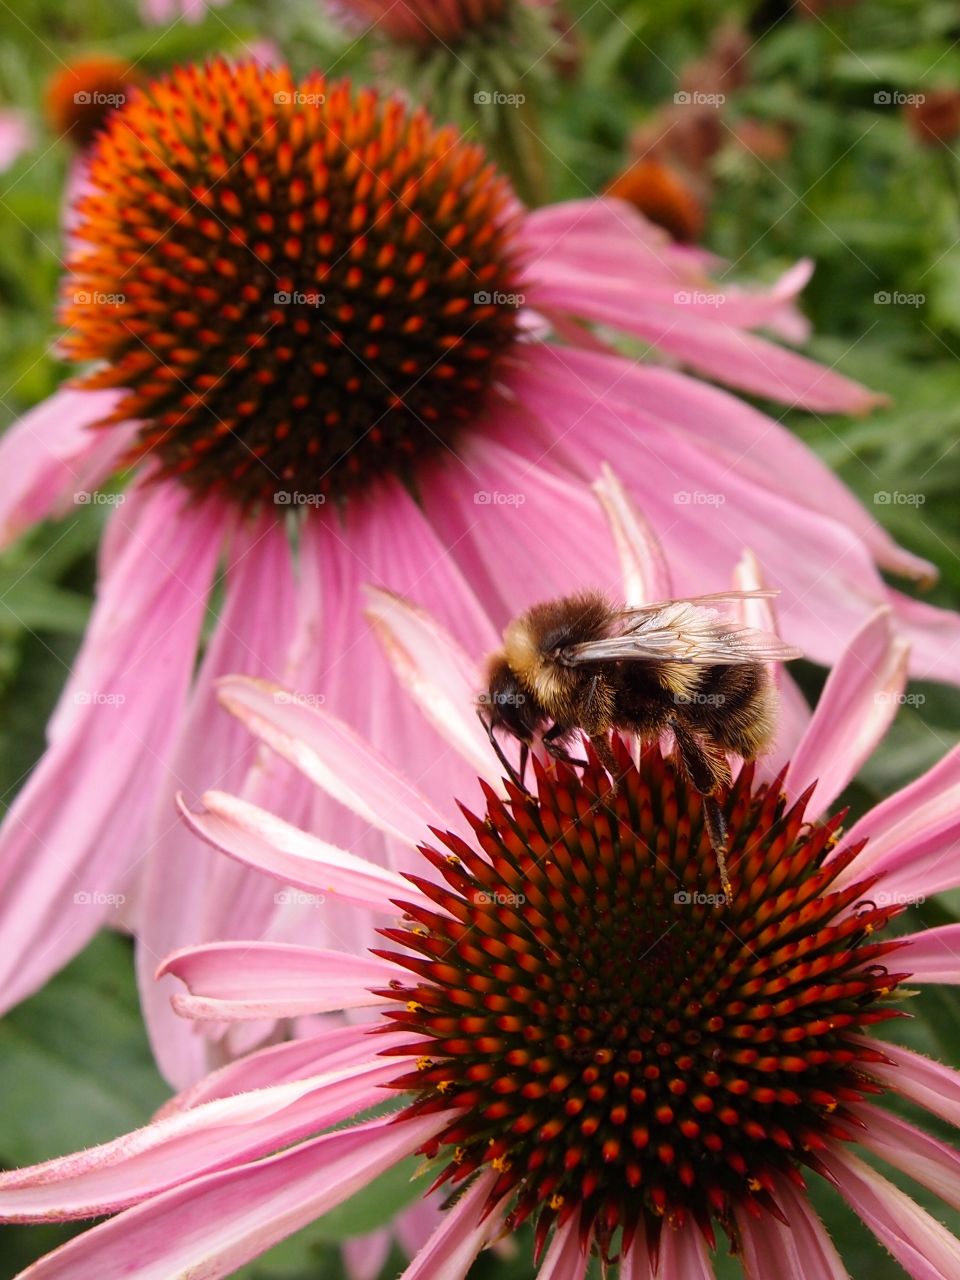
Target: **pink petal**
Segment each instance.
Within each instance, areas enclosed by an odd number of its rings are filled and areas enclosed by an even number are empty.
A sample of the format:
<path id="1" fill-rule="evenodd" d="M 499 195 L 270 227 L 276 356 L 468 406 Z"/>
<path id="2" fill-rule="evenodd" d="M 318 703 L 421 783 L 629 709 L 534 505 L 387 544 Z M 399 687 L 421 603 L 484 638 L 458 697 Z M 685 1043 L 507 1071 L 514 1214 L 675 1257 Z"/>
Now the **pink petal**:
<path id="1" fill-rule="evenodd" d="M 637 605 L 672 598 L 670 570 L 656 534 L 632 501 L 614 471 L 604 463 L 600 465 L 600 479 L 593 483 L 593 488 L 607 516 L 620 562 L 624 586 L 623 600 L 629 605 Z"/>
<path id="2" fill-rule="evenodd" d="M 156 975 L 172 974 L 186 983 L 191 995 L 175 994 L 174 1003 L 178 1013 L 189 1018 L 230 1020 L 234 1019 L 288 1017 L 385 1003 L 383 997 L 371 995 L 369 986 L 384 987 L 399 974 L 396 965 L 373 957 L 274 943 L 232 943 L 226 942 L 185 949 L 164 960 Z"/>
<path id="3" fill-rule="evenodd" d="M 340 1244 L 344 1264 L 349 1280 L 377 1280 L 387 1261 L 392 1246 L 392 1235 L 389 1227 L 383 1227 L 364 1235 L 346 1239 Z"/>
<path id="4" fill-rule="evenodd" d="M 185 505 L 182 494 L 168 486 L 154 489 L 137 535 L 117 560 L 109 578 L 102 583 L 90 626 L 63 699 L 55 738 L 6 816 L 0 841 L 0 979 L 6 1004 L 22 999 L 74 954 L 112 913 L 119 898 L 130 892 L 131 877 L 144 853 L 148 802 L 164 772 L 173 734 L 192 676 L 197 644 L 219 551 L 220 528 L 206 507 Z"/>
<path id="5" fill-rule="evenodd" d="M 496 1177 L 495 1173 L 481 1175 L 463 1196 L 444 1214 L 438 1227 L 404 1272 L 400 1280 L 463 1280 L 479 1253 L 501 1228 L 502 1212 L 497 1210 L 481 1220 L 481 1214 Z"/>
<path id="6" fill-rule="evenodd" d="M 137 956 L 141 998 L 156 1059 L 170 1082 L 180 1087 L 201 1077 L 220 1053 L 212 1054 L 208 1037 L 176 1015 L 169 1000 L 179 988 L 174 979 L 155 980 L 157 960 L 183 946 L 215 937 L 260 936 L 274 907 L 273 898 L 279 887 L 264 876 L 255 876 L 201 844 L 177 813 L 177 792 L 183 789 L 195 804 L 206 785 L 244 791 L 251 768 L 258 777 L 268 772 L 256 766 L 257 748 L 244 726 L 223 710 L 216 695 L 215 681 L 225 674 L 248 671 L 283 677 L 296 635 L 297 611 L 305 606 L 306 588 L 297 588 L 287 530 L 270 515 L 261 521 L 244 521 L 231 540 L 223 602 L 179 730 L 170 765 L 156 798 L 141 887 L 142 904 Z M 278 761 L 277 768 L 261 781 L 270 788 L 273 803 L 289 817 L 302 780 L 301 794 L 313 790 L 289 767 Z M 245 881 L 250 897 L 263 903 L 261 916 L 238 908 L 239 881 Z"/>
<path id="7" fill-rule="evenodd" d="M 820 1220 L 805 1195 L 786 1179 L 780 1178 L 777 1185 L 776 1198 L 789 1224 L 784 1226 L 772 1214 L 765 1214 L 762 1219 L 756 1219 L 742 1211 L 737 1216 L 743 1242 L 743 1263 L 746 1280 L 767 1280 L 775 1275 L 778 1280 L 849 1280 L 849 1275 Z"/>
<path id="8" fill-rule="evenodd" d="M 841 1194 L 914 1280 L 957 1280 L 960 1275 L 960 1242 L 944 1227 L 907 1195 L 847 1150 L 837 1149 L 820 1155 L 826 1166 L 837 1177 Z"/>
<path id="9" fill-rule="evenodd" d="M 867 1129 L 858 1136 L 860 1144 L 938 1195 L 944 1202 L 960 1208 L 960 1152 L 935 1138 L 888 1111 L 870 1104 L 862 1104 L 856 1108 L 858 1116 L 867 1123 Z"/>
<path id="10" fill-rule="evenodd" d="M 870 1073 L 886 1086 L 954 1125 L 960 1127 L 960 1073 L 931 1059 L 885 1040 L 882 1053 L 892 1062 L 870 1063 Z M 877 1042 L 864 1038 L 860 1043 L 875 1050 Z"/>
<path id="11" fill-rule="evenodd" d="M 11 109 L 3 109 L 0 113 L 0 172 L 5 171 L 11 167 L 17 159 L 33 142 L 33 131 L 30 126 L 26 113 Z"/>
<path id="12" fill-rule="evenodd" d="M 191 1280 L 217 1280 L 347 1199 L 428 1139 L 445 1121 L 432 1117 L 396 1124 L 380 1119 L 322 1136 L 269 1159 L 211 1174 L 164 1193 L 98 1226 L 51 1253 L 23 1273 L 30 1280 L 127 1280 L 133 1273 L 141 1280 L 169 1280 L 190 1275 Z"/>
<path id="13" fill-rule="evenodd" d="M 898 710 L 906 679 L 908 645 L 894 630 L 892 613 L 883 608 L 867 619 L 829 675 L 806 733 L 795 753 L 785 782 L 789 795 L 799 795 L 813 780 L 819 780 L 807 811 L 810 818 L 817 818 L 846 786 L 878 744 Z"/>
<path id="14" fill-rule="evenodd" d="M 563 1226 L 556 1229 L 549 1246 L 537 1270 L 537 1280 L 584 1280 L 589 1259 L 580 1242 L 577 1218 L 574 1216 Z"/>
<path id="15" fill-rule="evenodd" d="M 911 644 L 911 673 L 915 678 L 960 683 L 960 615 L 954 610 L 935 607 L 920 600 L 915 600 L 887 587 L 886 596 L 896 613 L 900 627 Z"/>
<path id="16" fill-rule="evenodd" d="M 430 615 L 391 593 L 371 588 L 366 614 L 399 681 L 415 701 L 419 710 L 481 776 L 494 777 L 499 767 L 474 709 L 483 681 L 482 673 L 453 639 Z M 488 651 L 498 643 L 495 632 L 488 626 L 484 634 L 476 638 L 478 647 Z"/>
<path id="17" fill-rule="evenodd" d="M 898 937 L 897 942 L 909 943 L 909 949 L 901 953 L 902 967 L 910 970 L 911 982 L 928 983 L 960 983 L 960 924 L 952 924 L 923 930 Z M 873 890 L 873 900 L 882 902 L 887 895 L 882 891 Z"/>
<path id="18" fill-rule="evenodd" d="M 405 900 L 419 899 L 419 892 L 398 874 L 346 851 L 335 848 L 247 802 L 221 792 L 207 792 L 203 798 L 204 810 L 197 812 L 182 810 L 186 823 L 201 839 L 240 862 L 310 894 L 318 894 L 355 903 L 369 910 L 395 916 L 397 911 L 390 899 L 401 895 Z"/>
<path id="19" fill-rule="evenodd" d="M 412 845 L 423 839 L 428 825 L 442 819 L 426 800 L 373 748 L 344 723 L 311 703 L 307 694 L 302 696 L 265 681 L 246 678 L 227 678 L 220 682 L 220 700 L 247 728 L 311 780 L 372 825 Z"/>
<path id="20" fill-rule="evenodd" d="M 322 1032 L 273 1045 L 234 1061 L 207 1076 L 203 1080 L 171 1098 L 160 1110 L 155 1118 L 197 1107 L 207 1102 L 335 1071 L 364 1057 L 371 1045 L 370 1024 L 332 1026 L 329 1019 L 324 1019 Z M 377 1033 L 377 1050 L 385 1049 L 391 1043 L 410 1043 L 409 1032 L 397 1032 L 395 1041 L 381 1029 Z"/>
<path id="21" fill-rule="evenodd" d="M 120 1138 L 85 1151 L 0 1175 L 0 1214 L 9 1221 L 37 1221 L 82 1218 L 117 1212 L 212 1171 L 236 1166 L 299 1141 L 383 1101 L 387 1082 L 397 1074 L 396 1064 L 375 1057 L 381 1046 L 368 1037 L 368 1043 L 354 1052 L 354 1060 L 334 1071 L 296 1082 L 221 1099 L 192 1109 L 174 1112 Z"/>
<path id="22" fill-rule="evenodd" d="M 851 842 L 867 838 L 869 842 L 857 859 L 837 880 L 838 887 L 878 872 L 884 877 L 877 888 L 890 895 L 901 894 L 915 899 L 919 895 L 930 895 L 960 884 L 960 868 L 956 854 L 960 830 L 960 748 L 954 748 L 936 765 L 918 779 L 872 809 L 852 827 L 846 839 Z"/>
<path id="23" fill-rule="evenodd" d="M 92 492 L 113 470 L 119 458 L 131 441 L 137 424 L 129 424 L 99 431 L 90 428 L 114 410 L 123 393 L 115 390 L 89 391 L 62 388 L 27 413 L 7 430 L 0 444 L 0 544 L 8 544 L 26 528 L 53 513 L 62 514 L 71 507 L 75 494 L 81 503 L 89 503 Z M 117 495 L 113 505 L 122 505 L 123 495 Z"/>
<path id="24" fill-rule="evenodd" d="M 714 1272 L 703 1236 L 693 1222 L 688 1220 L 681 1228 L 668 1227 L 662 1232 L 660 1261 L 659 1280 L 714 1280 Z"/>

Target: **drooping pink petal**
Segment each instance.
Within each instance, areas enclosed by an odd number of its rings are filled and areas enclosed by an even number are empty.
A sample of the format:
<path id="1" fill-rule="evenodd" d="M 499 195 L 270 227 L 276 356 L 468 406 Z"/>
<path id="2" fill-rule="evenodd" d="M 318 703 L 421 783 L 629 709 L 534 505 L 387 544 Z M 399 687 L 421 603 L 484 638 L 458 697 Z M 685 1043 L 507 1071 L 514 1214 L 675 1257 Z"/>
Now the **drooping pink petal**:
<path id="1" fill-rule="evenodd" d="M 702 1234 L 693 1222 L 689 1220 L 681 1227 L 664 1230 L 661 1236 L 660 1268 L 657 1280 L 714 1280 L 714 1272 Z"/>
<path id="2" fill-rule="evenodd" d="M 599 460 L 608 460 L 662 541 L 677 595 L 692 595 L 725 588 L 745 548 L 751 549 L 765 567 L 773 586 L 781 588 L 778 609 L 784 636 L 814 660 L 833 663 L 862 624 L 864 615 L 884 602 L 887 591 L 863 542 L 840 523 L 795 502 L 736 470 L 718 468 L 715 460 L 686 441 L 624 392 L 624 362 L 575 351 L 532 345 L 510 381 L 521 401 L 553 427 L 556 445 L 540 467 L 566 467 L 586 480 L 594 480 Z M 448 519 L 445 537 L 470 537 L 470 533 Z M 566 578 L 580 586 L 579 561 L 572 562 Z M 523 471 L 514 468 L 513 488 L 523 488 Z"/>
<path id="3" fill-rule="evenodd" d="M 134 435 L 136 423 L 101 431 L 93 430 L 91 425 L 113 412 L 122 394 L 117 390 L 83 391 L 63 387 L 27 413 L 7 430 L 0 441 L 0 545 L 7 545 L 27 527 L 52 514 L 62 514 L 76 502 L 89 504 L 98 485 L 109 476 Z"/>
<path id="4" fill-rule="evenodd" d="M 362 1236 L 351 1237 L 341 1242 L 341 1250 L 343 1261 L 349 1280 L 378 1280 L 390 1254 L 392 1242 L 392 1233 L 389 1227 L 381 1227 Z"/>
<path id="5" fill-rule="evenodd" d="M 903 967 L 910 970 L 911 982 L 960 984 L 960 923 L 925 929 L 899 937 L 897 941 L 909 944 L 909 950 L 903 953 Z"/>
<path id="6" fill-rule="evenodd" d="M 822 1153 L 822 1161 L 837 1179 L 840 1193 L 914 1280 L 957 1280 L 960 1275 L 960 1242 L 942 1225 L 906 1194 L 849 1151 L 842 1148 Z"/>
<path id="7" fill-rule="evenodd" d="M 0 838 L 0 983 L 5 1007 L 24 997 L 85 943 L 130 890 L 131 875 L 144 855 L 147 818 L 144 802 L 162 775 L 193 670 L 196 648 L 220 547 L 220 525 L 205 506 L 186 504 L 179 490 L 157 487 L 149 497 L 136 534 L 115 562 L 111 577 L 102 583 L 87 635 L 61 703 L 65 708 L 50 746 L 7 815 Z"/>
<path id="8" fill-rule="evenodd" d="M 581 1280 L 585 1277 L 589 1258 L 580 1241 L 577 1218 L 575 1214 L 566 1224 L 556 1229 L 547 1251 L 537 1269 L 537 1280 Z"/>
<path id="9" fill-rule="evenodd" d="M 482 776 L 491 776 L 498 767 L 487 737 L 474 711 L 476 697 L 482 686 L 482 673 L 447 632 L 428 614 L 391 593 L 371 588 L 366 614 L 398 679 L 415 701 L 419 710 Z M 496 646 L 496 634 L 489 628 L 477 641 L 478 648 L 485 651 Z"/>
<path id="10" fill-rule="evenodd" d="M 441 815 L 368 743 L 350 727 L 300 695 L 263 680 L 248 678 L 227 678 L 219 683 L 221 701 L 250 731 L 295 766 L 316 785 L 361 816 L 364 821 L 412 845 L 422 839 L 428 824 L 441 821 Z"/>
<path id="11" fill-rule="evenodd" d="M 616 473 L 607 464 L 600 464 L 600 478 L 592 485 L 607 517 L 619 558 L 624 586 L 624 600 L 627 605 L 635 606 L 672 598 L 672 587 L 669 567 L 660 544 L 652 528 L 630 498 Z"/>
<path id="12" fill-rule="evenodd" d="M 210 1040 L 173 1011 L 169 999 L 180 988 L 172 978 L 155 980 L 158 959 L 185 945 L 213 937 L 259 936 L 263 921 L 238 911 L 234 883 L 241 869 L 204 846 L 178 817 L 177 792 L 186 792 L 184 803 L 196 804 L 205 785 L 242 791 L 256 758 L 256 745 L 244 727 L 220 706 L 214 682 L 225 674 L 253 671 L 283 678 L 295 638 L 298 610 L 305 607 L 306 588 L 297 589 L 287 531 L 269 515 L 261 520 L 242 522 L 231 540 L 223 602 L 188 704 L 166 774 L 158 788 L 140 888 L 144 906 L 138 932 L 137 960 L 141 1000 L 156 1060 L 169 1081 L 179 1088 L 201 1077 L 211 1065 Z M 299 779 L 293 770 L 279 762 L 289 775 L 271 778 L 273 799 L 289 816 Z M 248 877 L 249 891 L 271 903 L 278 888 L 265 877 Z"/>
<path id="13" fill-rule="evenodd" d="M 246 942 L 223 942 L 185 949 L 167 958 L 159 967 L 157 977 L 171 973 L 187 985 L 190 995 L 177 993 L 173 998 L 177 1012 L 188 1018 L 216 1020 L 287 1017 L 384 1003 L 384 998 L 370 994 L 369 987 L 387 985 L 396 975 L 396 965 L 373 957 L 287 944 Z"/>
<path id="14" fill-rule="evenodd" d="M 851 828 L 847 838 L 852 842 L 866 838 L 868 842 L 854 864 L 838 877 L 838 887 L 869 874 L 881 873 L 883 878 L 877 888 L 888 894 L 901 894 L 908 898 L 933 894 L 960 884 L 960 862 L 956 853 L 960 836 L 960 748 L 955 748 L 917 780 L 873 808 Z"/>
<path id="15" fill-rule="evenodd" d="M 476 1257 L 491 1239 L 495 1238 L 500 1229 L 503 1213 L 499 1207 L 486 1217 L 480 1218 L 485 1204 L 497 1177 L 493 1172 L 480 1176 L 454 1206 L 444 1214 L 438 1226 L 430 1238 L 418 1252 L 402 1275 L 401 1280 L 431 1280 L 441 1276 L 446 1280 L 464 1280 Z"/>
<path id="16" fill-rule="evenodd" d="M 722 473 L 731 468 L 773 491 L 841 523 L 862 539 L 878 562 L 890 571 L 927 580 L 937 572 L 930 563 L 900 547 L 827 465 L 787 427 L 727 391 L 678 372 L 646 363 L 634 363 L 626 370 L 617 390 L 631 397 L 652 418 L 659 420 L 686 441 L 711 456 Z M 579 361 L 588 368 L 592 363 L 600 376 L 609 364 L 609 357 L 591 358 L 578 352 Z"/>
<path id="17" fill-rule="evenodd" d="M 888 1062 L 871 1063 L 870 1072 L 884 1085 L 960 1128 L 960 1074 L 952 1068 L 886 1040 L 881 1049 Z M 865 1047 L 876 1049 L 876 1041 L 859 1040 Z"/>
<path id="18" fill-rule="evenodd" d="M 682 259 L 661 242 L 657 245 L 645 221 L 620 201 L 605 201 L 589 213 L 577 202 L 552 207 L 546 217 L 529 216 L 524 231 L 535 257 L 528 267 L 528 303 L 537 310 L 565 312 L 631 332 L 711 377 L 762 396 L 822 411 L 864 412 L 880 399 L 847 377 L 743 330 L 776 315 L 783 305 L 783 296 L 750 295 L 714 284 L 698 272 L 681 273 Z M 652 283 L 643 291 L 622 284 L 631 270 Z M 606 242 L 601 249 L 587 241 L 592 239 L 602 234 Z"/>
<path id="19" fill-rule="evenodd" d="M 911 645 L 911 672 L 918 679 L 926 679 L 954 683 L 960 682 L 960 617 L 956 610 L 939 608 L 920 600 L 915 600 L 891 588 L 886 588 L 886 599 L 894 609 L 900 626 Z"/>
<path id="20" fill-rule="evenodd" d="M 183 807 L 183 817 L 190 830 L 215 848 L 244 864 L 308 893 L 328 895 L 334 904 L 339 899 L 388 915 L 397 915 L 391 900 L 399 895 L 408 901 L 420 897 L 418 891 L 395 872 L 328 844 L 260 808 L 221 791 L 208 791 L 203 798 L 204 808 L 197 813 Z"/>
<path id="21" fill-rule="evenodd" d="M 395 1125 L 381 1119 L 323 1136 L 268 1159 L 204 1176 L 131 1209 L 81 1235 L 34 1264 L 23 1275 L 30 1280 L 129 1280 L 169 1280 L 176 1275 L 212 1280 L 229 1275 L 241 1265 L 347 1199 L 416 1148 L 444 1123 L 433 1116 Z"/>
<path id="22" fill-rule="evenodd" d="M 207 1102 L 335 1071 L 355 1063 L 370 1047 L 370 1024 L 332 1026 L 330 1019 L 323 1019 L 321 1031 L 264 1048 L 231 1062 L 206 1076 L 203 1080 L 169 1099 L 154 1118 L 161 1118 L 175 1112 L 197 1107 Z M 389 1043 L 410 1043 L 409 1033 L 397 1032 L 395 1041 L 392 1033 L 377 1032 L 377 1052 L 387 1047 Z"/>
<path id="23" fill-rule="evenodd" d="M 818 817 L 846 786 L 880 741 L 897 711 L 906 680 L 908 645 L 896 632 L 891 612 L 883 608 L 866 620 L 829 675 L 805 735 L 797 747 L 785 781 L 789 795 L 797 796 L 815 779 L 818 783 L 806 810 L 811 818 Z"/>
<path id="24" fill-rule="evenodd" d="M 861 1104 L 856 1109 L 858 1116 L 867 1123 L 867 1129 L 859 1135 L 859 1143 L 939 1196 L 944 1202 L 956 1207 L 960 1206 L 960 1152 L 907 1122 L 891 1112 L 871 1104 Z"/>
<path id="25" fill-rule="evenodd" d="M 383 1101 L 385 1083 L 396 1074 L 396 1065 L 375 1057 L 381 1046 L 371 1043 L 356 1050 L 353 1061 L 334 1071 L 300 1081 L 241 1094 L 170 1114 L 120 1138 L 85 1151 L 0 1175 L 0 1212 L 11 1222 L 82 1218 L 117 1212 L 215 1170 L 236 1166 L 271 1153 Z"/>
<path id="26" fill-rule="evenodd" d="M 743 1263 L 746 1280 L 767 1280 L 775 1275 L 778 1280 L 850 1280 L 849 1275 L 820 1220 L 805 1196 L 784 1177 L 777 1182 L 776 1199 L 787 1220 L 786 1226 L 771 1214 L 766 1214 L 759 1220 L 742 1211 L 737 1216 L 743 1243 Z"/>

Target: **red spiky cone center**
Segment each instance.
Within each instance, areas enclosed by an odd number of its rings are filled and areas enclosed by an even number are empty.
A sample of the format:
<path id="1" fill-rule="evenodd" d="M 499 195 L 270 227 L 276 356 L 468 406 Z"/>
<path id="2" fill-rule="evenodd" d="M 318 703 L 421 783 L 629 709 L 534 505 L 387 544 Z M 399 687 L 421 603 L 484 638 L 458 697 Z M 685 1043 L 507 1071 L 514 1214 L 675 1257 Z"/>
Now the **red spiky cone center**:
<path id="1" fill-rule="evenodd" d="M 387 1015 L 416 1038 L 394 1053 L 416 1057 L 416 1066 L 393 1085 L 416 1096 L 402 1114 L 449 1113 L 449 1123 L 423 1151 L 444 1166 L 437 1182 L 460 1186 L 483 1170 L 497 1175 L 487 1205 L 503 1207 L 509 1227 L 533 1216 L 541 1249 L 552 1226 L 577 1214 L 581 1236 L 606 1256 L 629 1245 L 642 1225 L 654 1249 L 664 1220 L 676 1226 L 692 1215 L 712 1245 L 718 1221 L 736 1242 L 734 1208 L 779 1214 L 774 1180 L 783 1175 L 803 1185 L 800 1167 L 822 1169 L 818 1154 L 829 1142 L 853 1138 L 859 1125 L 849 1105 L 879 1090 L 868 1072 L 879 1056 L 853 1034 L 896 1013 L 883 1003 L 903 975 L 892 974 L 878 961 L 898 944 L 872 938 L 897 910 L 862 901 L 871 881 L 836 890 L 832 884 L 863 844 L 832 854 L 840 821 L 805 823 L 805 796 L 788 809 L 778 783 L 754 786 L 752 768 L 743 770 L 725 805 L 731 834 L 732 901 L 723 902 L 716 860 L 704 827 L 701 801 L 658 751 L 646 751 L 637 767 L 620 746 L 624 776 L 614 801 L 598 801 L 608 786 L 600 769 L 539 771 L 537 799 L 511 788 L 508 805 L 487 790 L 488 813 L 470 818 L 480 850 L 453 835 L 437 833 L 447 851 L 422 850 L 441 877 L 411 877 L 436 909 L 402 903 L 412 927 L 383 931 L 403 951 L 380 951 L 417 976 L 387 993 L 403 1005 Z"/>
<path id="2" fill-rule="evenodd" d="M 78 201 L 77 249 L 66 289 L 64 349 L 75 360 L 104 362 L 83 379 L 83 385 L 127 390 L 110 421 L 142 421 L 137 453 L 196 490 L 216 490 L 240 501 L 306 502 L 344 495 L 387 471 L 409 478 L 420 458 L 450 448 L 479 412 L 518 329 L 518 273 L 512 248 L 516 211 L 510 189 L 477 148 L 398 101 L 316 75 L 297 83 L 288 70 L 219 61 L 180 69 L 142 89 L 111 117 L 90 158 L 89 191 Z"/>

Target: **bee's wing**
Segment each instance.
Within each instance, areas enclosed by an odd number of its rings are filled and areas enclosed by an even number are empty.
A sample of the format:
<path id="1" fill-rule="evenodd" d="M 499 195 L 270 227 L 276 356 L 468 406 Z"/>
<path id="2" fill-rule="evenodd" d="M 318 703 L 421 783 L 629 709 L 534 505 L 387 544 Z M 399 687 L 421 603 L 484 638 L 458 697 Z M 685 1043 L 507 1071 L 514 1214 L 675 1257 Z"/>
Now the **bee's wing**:
<path id="1" fill-rule="evenodd" d="M 755 599 L 774 598 L 780 594 L 780 588 L 758 588 L 747 590 L 732 590 L 699 596 L 654 602 L 639 606 L 633 606 L 623 611 L 624 615 L 635 615 L 648 614 L 663 610 L 674 604 L 687 604 L 695 606 L 709 606 Z"/>
<path id="2" fill-rule="evenodd" d="M 563 648 L 560 661 L 571 666 L 614 660 L 677 662 L 708 666 L 758 662 L 785 661 L 802 656 L 801 651 L 782 642 L 776 635 L 745 626 L 731 625 L 714 611 L 689 601 L 674 601 L 661 606 L 654 612 L 645 609 L 624 611 L 620 616 L 622 630 L 615 636 Z M 733 599 L 754 593 L 733 593 Z"/>

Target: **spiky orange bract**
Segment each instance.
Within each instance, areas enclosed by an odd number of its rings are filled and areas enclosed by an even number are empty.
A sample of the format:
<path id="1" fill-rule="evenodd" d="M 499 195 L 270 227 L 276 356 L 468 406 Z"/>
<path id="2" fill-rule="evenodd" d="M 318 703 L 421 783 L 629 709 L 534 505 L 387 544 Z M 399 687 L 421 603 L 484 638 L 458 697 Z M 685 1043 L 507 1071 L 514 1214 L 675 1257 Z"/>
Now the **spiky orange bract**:
<path id="1" fill-rule="evenodd" d="M 53 129 L 79 147 L 87 146 L 103 126 L 110 113 L 124 104 L 141 77 L 137 70 L 125 60 L 109 55 L 94 54 L 63 66 L 50 78 L 45 90 L 45 106 L 47 117 Z"/>
<path id="2" fill-rule="evenodd" d="M 388 1015 L 418 1038 L 398 1053 L 417 1057 L 417 1069 L 396 1079 L 395 1087 L 417 1095 L 402 1115 L 450 1111 L 449 1124 L 424 1151 L 446 1163 L 438 1181 L 459 1185 L 482 1169 L 498 1173 L 489 1204 L 505 1203 L 509 1227 L 533 1215 L 540 1249 L 553 1225 L 577 1215 L 581 1236 L 608 1258 L 630 1244 L 641 1224 L 654 1251 L 664 1220 L 675 1226 L 692 1215 L 712 1245 L 717 1220 L 737 1243 L 734 1208 L 777 1214 L 775 1174 L 803 1183 L 799 1167 L 821 1168 L 818 1153 L 827 1142 L 852 1138 L 859 1125 L 847 1105 L 880 1089 L 869 1078 L 870 1063 L 882 1059 L 851 1035 L 895 1013 L 881 1003 L 900 979 L 877 962 L 898 944 L 870 939 L 895 911 L 862 901 L 871 881 L 838 891 L 831 886 L 863 843 L 826 861 L 841 820 L 806 824 L 804 796 L 789 809 L 776 783 L 753 785 L 753 768 L 743 770 L 725 806 L 732 839 L 733 900 L 723 905 L 716 859 L 704 829 L 701 799 L 657 751 L 646 751 L 637 768 L 620 746 L 623 777 L 611 810 L 605 777 L 594 765 L 582 776 L 565 767 L 539 775 L 537 800 L 512 788 L 506 805 L 488 788 L 486 817 L 468 816 L 482 853 L 454 835 L 439 835 L 449 854 L 423 849 L 450 889 L 429 878 L 413 878 L 437 910 L 400 903 L 414 926 L 383 931 L 406 951 L 384 953 L 419 976 L 417 982 L 386 993 L 405 1004 Z"/>
<path id="3" fill-rule="evenodd" d="M 204 491 L 215 489 L 246 503 L 286 490 L 341 494 L 388 470 L 406 475 L 422 455 L 444 447 L 475 413 L 494 376 L 499 358 L 516 337 L 517 308 L 476 298 L 517 293 L 518 275 L 511 248 L 514 205 L 510 190 L 479 149 L 397 101 L 315 75 L 297 84 L 287 70 L 218 62 L 180 69 L 140 92 L 113 119 L 91 158 L 91 192 L 79 202 L 81 246 L 71 263 L 66 348 L 73 359 L 109 362 L 83 379 L 84 386 L 128 389 L 111 421 L 143 420 L 138 452 L 150 454 L 162 471 Z"/>

